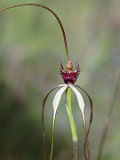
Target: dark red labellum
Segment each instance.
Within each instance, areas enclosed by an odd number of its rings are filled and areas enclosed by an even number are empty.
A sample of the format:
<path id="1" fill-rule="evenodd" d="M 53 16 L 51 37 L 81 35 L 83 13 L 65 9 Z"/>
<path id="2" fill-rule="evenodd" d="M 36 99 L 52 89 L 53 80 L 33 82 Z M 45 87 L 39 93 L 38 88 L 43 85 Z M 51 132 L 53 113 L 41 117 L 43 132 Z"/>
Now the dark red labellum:
<path id="1" fill-rule="evenodd" d="M 78 76 L 80 72 L 79 64 L 77 64 L 77 65 L 74 69 L 70 60 L 67 65 L 66 69 L 65 71 L 61 62 L 61 64 L 60 73 L 65 83 L 68 84 L 70 83 L 74 84 L 77 79 Z"/>

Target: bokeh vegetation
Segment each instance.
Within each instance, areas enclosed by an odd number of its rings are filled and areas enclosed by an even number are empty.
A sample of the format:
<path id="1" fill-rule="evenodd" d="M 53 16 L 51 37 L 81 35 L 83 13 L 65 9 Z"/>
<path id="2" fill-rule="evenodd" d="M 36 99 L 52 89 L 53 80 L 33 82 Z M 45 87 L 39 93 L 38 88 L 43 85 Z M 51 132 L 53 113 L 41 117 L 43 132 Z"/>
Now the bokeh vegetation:
<path id="1" fill-rule="evenodd" d="M 65 51 L 61 31 L 54 17 L 47 12 L 40 8 L 34 7 L 20 7 L 22 8 L 13 9 L 0 14 L 0 160 L 42 160 L 42 141 L 41 118 L 41 106 L 43 98 L 49 89 L 58 84 L 64 83 L 59 74 L 59 64 L 61 61 L 65 64 L 66 62 Z M 79 61 L 81 70 L 77 83 L 89 93 L 93 99 L 94 109 L 94 117 L 90 135 L 90 140 L 92 156 L 92 160 L 96 160 L 100 141 L 102 134 L 106 118 L 114 91 L 119 70 L 120 70 L 120 0 L 71 0 L 67 1 L 63 0 L 57 0 L 43 1 L 35 0 L 34 3 L 39 2 L 52 8 L 59 16 L 63 23 L 67 36 L 71 60 L 72 60 L 75 65 Z M 64 100 L 62 100 L 56 120 L 55 135 L 54 159 L 59 160 L 72 160 L 72 144 L 70 127 L 65 108 Z M 119 104 L 120 91 L 116 98 L 116 102 L 114 112 L 113 111 L 111 122 L 103 152 L 102 160 L 119 160 L 120 136 L 119 124 L 120 118 L 120 102 Z M 73 95 L 72 104 L 79 137 L 79 157 L 84 160 L 83 149 L 84 137 L 81 118 L 75 97 Z M 47 151 L 49 157 L 51 138 L 52 101 L 53 95 L 48 100 L 45 112 Z M 0 8 L 10 5 L 34 1 L 24 0 L 19 1 L 15 0 L 0 0 Z M 89 109 L 87 99 L 86 100 L 86 115 L 89 120 Z"/>

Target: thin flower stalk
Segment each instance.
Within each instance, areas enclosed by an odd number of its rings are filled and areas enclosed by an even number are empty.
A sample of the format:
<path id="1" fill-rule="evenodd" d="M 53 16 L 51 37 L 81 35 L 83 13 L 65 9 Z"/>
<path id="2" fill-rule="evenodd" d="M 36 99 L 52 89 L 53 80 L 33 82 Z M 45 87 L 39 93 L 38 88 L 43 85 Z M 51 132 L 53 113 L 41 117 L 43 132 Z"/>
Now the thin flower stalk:
<path id="1" fill-rule="evenodd" d="M 39 3 L 40 4 L 34 3 L 24 3 L 26 4 L 22 4 L 10 6 L 0 9 L 0 12 L 6 11 L 6 10 L 15 8 L 25 6 L 31 6 L 40 7 L 48 11 L 54 15 L 54 16 L 57 20 L 61 29 L 63 36 L 65 46 L 67 59 L 67 64 L 69 60 L 68 46 L 67 43 L 66 35 L 64 29 L 64 28 L 61 21 L 55 12 L 51 9 L 46 6 Z"/>
<path id="2" fill-rule="evenodd" d="M 68 87 L 66 91 L 67 98 L 67 102 L 66 107 L 69 119 L 72 133 L 73 145 L 73 160 L 77 160 L 78 155 L 76 154 L 78 154 L 77 151 L 77 146 L 78 140 L 76 128 L 74 121 L 73 114 L 72 114 L 71 99 L 71 89 Z"/>

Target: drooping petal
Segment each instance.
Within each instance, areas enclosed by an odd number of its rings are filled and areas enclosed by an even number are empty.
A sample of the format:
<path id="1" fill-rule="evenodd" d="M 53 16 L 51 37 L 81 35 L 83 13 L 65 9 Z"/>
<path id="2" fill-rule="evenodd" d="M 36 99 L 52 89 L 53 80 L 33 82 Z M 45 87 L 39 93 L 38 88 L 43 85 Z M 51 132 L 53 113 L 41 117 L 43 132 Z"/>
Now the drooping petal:
<path id="1" fill-rule="evenodd" d="M 65 84 L 61 84 L 57 86 L 56 86 L 49 91 L 45 97 L 43 101 L 42 108 L 41 116 L 42 118 L 42 125 L 43 139 L 43 159 L 46 160 L 46 148 L 45 137 L 45 133 L 44 120 L 44 110 L 46 101 L 51 92 L 58 88 L 59 87 L 65 86 L 63 85 Z"/>
<path id="2" fill-rule="evenodd" d="M 86 124 L 85 118 L 84 109 L 85 104 L 82 96 L 80 92 L 71 84 L 69 84 L 70 88 L 72 89 L 76 96 L 78 103 L 80 109 L 82 114 L 83 124 L 85 136 L 85 142 L 87 147 L 87 151 L 88 155 L 86 157 L 87 160 L 90 160 L 90 147 L 88 139 L 88 134 Z"/>
<path id="3" fill-rule="evenodd" d="M 53 152 L 54 137 L 54 132 L 55 118 L 56 114 L 60 101 L 62 95 L 67 88 L 69 86 L 65 84 L 63 85 L 62 86 L 62 87 L 56 94 L 53 100 L 53 113 L 52 126 L 52 138 L 51 149 L 50 156 L 50 160 L 52 160 Z"/>
<path id="4" fill-rule="evenodd" d="M 61 97 L 65 90 L 67 89 L 68 85 L 64 84 L 64 85 L 56 94 L 53 100 L 53 121 L 55 118 L 56 112 L 60 102 Z"/>
<path id="5" fill-rule="evenodd" d="M 89 94 L 83 89 L 79 86 L 77 85 L 74 86 L 78 88 L 81 90 L 85 93 L 88 98 L 90 106 L 90 117 L 87 131 L 87 136 L 89 136 L 89 134 L 92 122 L 93 116 L 93 105 L 92 100 Z M 85 139 L 84 146 L 84 151 L 86 159 L 87 159 L 86 148 L 86 141 Z"/>
<path id="6" fill-rule="evenodd" d="M 93 114 L 93 103 L 91 98 L 89 94 L 83 89 L 79 86 L 77 85 L 73 85 L 78 88 L 85 93 L 88 98 L 90 107 L 90 117 L 89 122 L 88 133 L 89 135 L 91 124 L 92 124 Z"/>
<path id="7" fill-rule="evenodd" d="M 82 96 L 80 92 L 71 84 L 69 84 L 69 87 L 72 89 L 76 96 L 80 110 L 81 110 L 82 114 L 84 114 L 84 108 L 85 104 Z"/>

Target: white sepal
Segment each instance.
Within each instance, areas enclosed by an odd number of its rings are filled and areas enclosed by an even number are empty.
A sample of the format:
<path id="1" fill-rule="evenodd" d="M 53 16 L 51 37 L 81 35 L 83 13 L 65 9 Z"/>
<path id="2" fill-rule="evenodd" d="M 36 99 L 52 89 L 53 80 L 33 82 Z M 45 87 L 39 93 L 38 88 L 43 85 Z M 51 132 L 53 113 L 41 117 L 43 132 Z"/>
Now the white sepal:
<path id="1" fill-rule="evenodd" d="M 62 87 L 66 85 L 67 84 L 60 84 L 57 86 Z"/>
<path id="2" fill-rule="evenodd" d="M 53 122 L 55 120 L 56 112 L 58 108 L 60 101 L 62 95 L 67 88 L 69 86 L 65 84 L 61 86 L 64 86 L 60 89 L 58 91 L 55 96 L 53 100 Z"/>
<path id="3" fill-rule="evenodd" d="M 84 114 L 84 107 L 85 105 L 84 100 L 81 94 L 74 86 L 75 85 L 69 84 L 69 87 L 72 89 L 76 96 L 78 103 L 80 109 L 82 113 L 83 116 Z"/>

